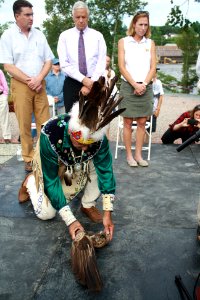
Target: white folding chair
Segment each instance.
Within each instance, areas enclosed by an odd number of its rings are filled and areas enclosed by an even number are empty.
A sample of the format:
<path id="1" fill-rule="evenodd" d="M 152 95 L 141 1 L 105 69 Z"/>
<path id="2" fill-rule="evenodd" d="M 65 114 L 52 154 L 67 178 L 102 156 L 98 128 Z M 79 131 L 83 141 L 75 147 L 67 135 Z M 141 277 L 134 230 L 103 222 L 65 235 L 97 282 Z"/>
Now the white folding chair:
<path id="1" fill-rule="evenodd" d="M 48 100 L 50 109 L 50 115 L 51 117 L 55 117 L 56 114 L 55 109 L 55 104 L 54 97 L 49 95 L 47 95 Z"/>
<path id="2" fill-rule="evenodd" d="M 117 159 L 118 151 L 118 149 L 125 149 L 125 147 L 123 144 L 123 119 L 120 115 L 118 118 L 117 136 L 116 141 L 115 155 L 115 159 Z M 153 117 L 151 116 L 149 120 L 146 123 L 145 127 L 147 136 L 148 136 L 148 141 L 147 145 L 143 145 L 142 150 L 147 151 L 148 151 L 147 158 L 147 160 L 150 160 L 151 150 L 152 132 L 152 123 Z M 133 121 L 132 125 L 133 133 L 137 128 L 137 122 L 135 121 Z M 135 149 L 135 145 L 132 145 L 131 149 L 133 150 Z"/>

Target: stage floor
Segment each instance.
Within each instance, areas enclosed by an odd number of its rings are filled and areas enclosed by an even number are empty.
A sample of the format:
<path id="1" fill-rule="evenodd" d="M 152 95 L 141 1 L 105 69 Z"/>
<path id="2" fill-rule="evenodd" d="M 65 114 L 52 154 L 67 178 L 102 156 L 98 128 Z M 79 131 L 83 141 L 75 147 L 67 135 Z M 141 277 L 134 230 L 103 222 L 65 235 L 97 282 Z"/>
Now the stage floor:
<path id="1" fill-rule="evenodd" d="M 70 250 L 71 242 L 65 225 L 58 216 L 52 221 L 42 221 L 36 218 L 30 202 L 19 204 L 17 198 L 18 190 L 24 177 L 24 166 L 22 162 L 18 162 L 15 156 L 0 166 L 0 300 L 15 300 L 32 299 L 47 300 L 63 299 L 74 300 L 78 299 L 141 300 L 179 300 L 180 296 L 174 282 L 175 275 L 180 274 L 186 287 L 192 296 L 193 287 L 197 276 L 200 271 L 200 246 L 196 240 L 197 217 L 196 213 L 200 192 L 200 145 L 189 146 L 179 153 L 176 150 L 177 145 L 170 145 L 152 144 L 150 167 L 146 168 L 130 168 L 126 163 L 124 150 L 119 150 L 118 159 L 113 159 L 114 170 L 117 182 L 117 194 L 113 216 L 115 231 L 113 241 L 106 247 L 97 251 L 97 261 L 104 285 L 101 293 L 93 293 L 80 286 L 75 280 L 71 271 L 70 258 Z M 79 203 L 77 199 L 72 207 L 75 215 L 87 230 L 97 231 L 102 229 L 102 225 L 92 223 L 79 212 Z M 110 143 L 113 154 L 115 143 Z M 101 208 L 101 198 L 97 206 Z"/>

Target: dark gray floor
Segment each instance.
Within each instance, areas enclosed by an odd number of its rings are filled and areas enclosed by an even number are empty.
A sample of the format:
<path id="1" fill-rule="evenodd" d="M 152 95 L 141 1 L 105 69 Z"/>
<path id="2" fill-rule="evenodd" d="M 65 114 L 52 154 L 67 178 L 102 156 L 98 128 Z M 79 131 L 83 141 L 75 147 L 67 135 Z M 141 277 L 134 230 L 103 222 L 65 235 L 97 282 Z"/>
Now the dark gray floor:
<path id="1" fill-rule="evenodd" d="M 104 284 L 104 288 L 100 294 L 90 292 L 77 284 L 71 272 L 70 259 L 70 250 L 71 243 L 64 223 L 58 218 L 51 221 L 40 221 L 35 216 L 30 202 L 22 205 L 18 204 L 17 195 L 18 189 L 24 176 L 23 163 L 18 162 L 15 157 L 0 166 L 0 293 L 0 300 L 47 299 L 64 299 L 73 300 L 77 299 L 150 300 L 181 299 L 173 280 L 176 274 L 180 274 L 191 295 L 195 280 L 200 269 L 200 247 L 196 241 L 196 210 L 199 199 L 200 177 L 200 145 L 193 145 L 178 153 L 174 144 L 169 146 L 154 144 L 152 148 L 151 162 L 149 168 L 130 168 L 126 163 L 124 150 L 119 150 L 118 160 L 114 160 L 114 169 L 117 181 L 117 198 L 113 215 L 115 226 L 115 234 L 112 243 L 104 248 L 97 251 L 97 260 Z M 79 212 L 78 200 L 73 206 L 75 214 L 88 230 L 101 230 L 101 225 L 91 223 Z M 114 144 L 110 144 L 113 152 Z"/>

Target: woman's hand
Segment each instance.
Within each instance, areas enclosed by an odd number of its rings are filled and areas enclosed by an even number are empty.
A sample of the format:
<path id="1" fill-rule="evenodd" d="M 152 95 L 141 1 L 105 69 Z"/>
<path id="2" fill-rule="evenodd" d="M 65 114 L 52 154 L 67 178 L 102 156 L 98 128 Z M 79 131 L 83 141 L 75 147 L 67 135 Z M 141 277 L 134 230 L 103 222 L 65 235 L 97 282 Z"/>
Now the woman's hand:
<path id="1" fill-rule="evenodd" d="M 69 224 L 68 230 L 69 228 L 69 233 L 71 236 L 72 240 L 74 240 L 76 235 L 76 232 L 79 230 L 84 231 L 84 229 L 81 224 L 77 221 L 73 222 L 70 226 Z"/>
<path id="2" fill-rule="evenodd" d="M 182 122 L 183 123 L 179 123 L 182 124 L 182 127 L 188 127 L 189 126 L 188 122 L 189 118 L 185 118 Z"/>
<path id="3" fill-rule="evenodd" d="M 109 236 L 109 240 L 111 241 L 113 237 L 114 227 L 114 225 L 112 221 L 111 212 L 109 211 L 104 211 L 103 220 L 104 230 L 106 234 L 107 235 Z"/>
<path id="4" fill-rule="evenodd" d="M 143 83 L 136 83 L 134 86 L 134 90 L 135 88 L 134 93 L 134 94 L 139 96 L 143 95 L 146 91 L 146 85 Z"/>
<path id="5" fill-rule="evenodd" d="M 200 129 L 200 119 L 197 119 L 198 123 L 196 126 L 197 127 Z"/>
<path id="6" fill-rule="evenodd" d="M 188 121 L 189 118 L 185 118 L 182 122 L 174 125 L 173 130 L 175 131 L 181 129 L 183 127 L 188 127 L 189 126 Z"/>

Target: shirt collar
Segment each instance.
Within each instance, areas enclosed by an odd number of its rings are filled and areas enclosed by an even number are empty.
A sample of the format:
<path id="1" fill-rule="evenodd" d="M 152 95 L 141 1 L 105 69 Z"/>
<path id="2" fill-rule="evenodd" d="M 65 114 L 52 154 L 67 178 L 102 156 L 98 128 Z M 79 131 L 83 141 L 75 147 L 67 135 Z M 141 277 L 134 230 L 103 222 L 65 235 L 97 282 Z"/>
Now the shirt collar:
<path id="1" fill-rule="evenodd" d="M 88 30 L 88 26 L 83 30 L 83 34 L 84 33 Z M 81 31 L 77 29 L 77 28 L 76 26 L 75 29 L 79 34 L 80 32 Z"/>
<path id="2" fill-rule="evenodd" d="M 146 43 L 147 39 L 144 35 L 142 39 L 140 42 L 138 42 L 131 36 L 129 36 L 129 42 L 137 43 L 141 44 L 142 43 Z"/>
<path id="3" fill-rule="evenodd" d="M 19 26 L 18 26 L 16 22 L 15 21 L 14 25 L 19 32 L 22 33 L 23 33 Z M 29 32 L 30 34 L 32 31 L 32 26 Z"/>

